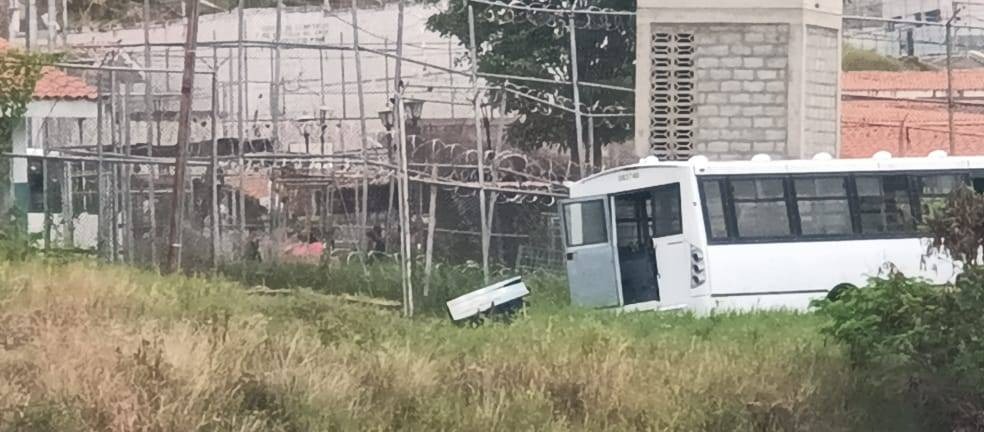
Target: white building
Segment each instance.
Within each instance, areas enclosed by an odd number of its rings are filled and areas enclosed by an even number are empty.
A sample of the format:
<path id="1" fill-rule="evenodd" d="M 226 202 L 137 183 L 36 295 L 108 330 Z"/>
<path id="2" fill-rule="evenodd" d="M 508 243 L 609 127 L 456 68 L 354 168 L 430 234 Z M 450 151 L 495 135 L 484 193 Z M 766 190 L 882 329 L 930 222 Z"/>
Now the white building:
<path id="1" fill-rule="evenodd" d="M 44 210 L 46 197 L 49 211 L 52 215 L 49 227 L 51 241 L 59 244 L 84 248 L 96 247 L 98 224 L 98 211 L 95 194 L 87 194 L 82 191 L 91 188 L 82 183 L 95 180 L 73 174 L 62 162 L 50 161 L 46 164 L 39 158 L 21 158 L 12 158 L 11 177 L 12 195 L 18 208 L 27 212 L 29 233 L 43 234 L 45 230 Z M 96 89 L 81 79 L 54 68 L 47 68 L 36 85 L 33 100 L 28 104 L 23 123 L 14 130 L 12 138 L 12 153 L 19 155 L 41 155 L 45 149 L 54 149 L 69 145 L 80 145 L 81 132 L 85 122 L 94 122 L 97 116 Z M 72 206 L 62 206 L 69 201 L 68 194 L 75 193 Z M 0 38 L 0 51 L 5 49 L 6 41 Z M 45 168 L 48 168 L 47 184 L 43 181 Z M 71 218 L 72 224 L 66 223 Z"/>

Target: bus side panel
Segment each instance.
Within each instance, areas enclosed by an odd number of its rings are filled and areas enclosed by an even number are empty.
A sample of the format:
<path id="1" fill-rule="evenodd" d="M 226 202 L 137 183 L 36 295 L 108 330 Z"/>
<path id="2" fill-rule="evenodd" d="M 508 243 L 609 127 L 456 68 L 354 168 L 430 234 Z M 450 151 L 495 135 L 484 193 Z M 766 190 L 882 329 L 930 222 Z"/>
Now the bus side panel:
<path id="1" fill-rule="evenodd" d="M 927 242 L 921 238 L 867 240 L 712 245 L 708 248 L 709 276 L 714 304 L 718 306 L 732 305 L 738 309 L 783 307 L 801 310 L 807 308 L 810 299 L 824 297 L 830 289 L 841 283 L 849 283 L 862 287 L 870 277 L 885 276 L 892 265 L 907 276 L 919 276 L 936 283 L 943 283 L 955 279 L 956 270 L 951 260 L 938 256 L 926 258 Z"/>

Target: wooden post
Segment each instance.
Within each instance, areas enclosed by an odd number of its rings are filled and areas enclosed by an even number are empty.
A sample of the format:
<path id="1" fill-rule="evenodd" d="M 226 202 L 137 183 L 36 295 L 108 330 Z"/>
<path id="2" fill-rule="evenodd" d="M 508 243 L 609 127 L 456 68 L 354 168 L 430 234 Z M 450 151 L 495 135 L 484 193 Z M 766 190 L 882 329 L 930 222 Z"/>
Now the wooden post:
<path id="1" fill-rule="evenodd" d="M 27 26 L 25 34 L 26 51 L 37 50 L 37 9 L 36 0 L 25 0 L 26 10 Z"/>
<path id="2" fill-rule="evenodd" d="M 217 132 L 218 91 L 218 66 L 216 62 L 216 68 L 212 71 L 211 78 L 211 109 L 210 120 L 211 126 L 210 130 L 211 136 L 210 169 L 209 187 L 211 206 L 211 267 L 213 271 L 217 271 L 220 260 L 220 225 L 219 202 L 218 179 L 217 170 L 219 169 L 217 148 L 218 144 Z M 216 52 L 213 47 L 213 60 L 217 62 Z"/>
<path id="3" fill-rule="evenodd" d="M 397 48 L 394 83 L 396 103 L 394 107 L 396 111 L 396 124 L 399 134 L 399 143 L 400 167 L 397 174 L 399 183 L 400 201 L 399 205 L 401 236 L 401 272 L 404 295 L 404 314 L 409 317 L 414 314 L 412 275 L 412 263 L 410 255 L 408 181 L 408 161 L 404 112 L 401 83 L 402 77 L 404 10 L 404 0 L 399 0 L 398 8 Z"/>
<path id="4" fill-rule="evenodd" d="M 134 255 L 135 243 L 134 234 L 135 228 L 132 198 L 132 164 L 122 164 L 123 180 L 123 186 L 121 190 L 123 194 L 123 222 L 125 227 L 124 236 L 126 259 L 129 264 L 134 264 Z M 125 156 L 131 155 L 131 131 L 129 117 L 129 102 L 132 86 L 132 80 L 128 79 L 124 85 L 124 92 L 121 106 L 122 110 L 121 117 L 122 125 L 121 132 L 124 136 L 122 142 Z"/>
<path id="5" fill-rule="evenodd" d="M 952 56 L 952 22 L 957 18 L 959 9 L 955 7 L 953 13 L 946 23 L 945 27 L 945 31 L 947 82 L 947 102 L 948 124 L 948 132 L 949 154 L 954 156 L 957 150 L 956 148 L 954 116 L 953 79 Z"/>
<path id="6" fill-rule="evenodd" d="M 455 118 L 456 92 L 454 84 L 454 80 L 455 74 L 449 71 L 448 78 L 449 76 L 450 98 L 450 112 L 451 118 Z M 454 70 L 453 51 L 453 43 L 451 38 L 448 38 L 448 68 Z"/>
<path id="7" fill-rule="evenodd" d="M 245 121 L 247 113 L 246 104 L 248 97 L 248 82 L 245 75 L 246 59 L 246 52 L 244 44 L 245 34 L 245 20 L 244 16 L 245 0 L 239 0 L 238 9 L 237 62 L 237 75 L 238 89 L 237 100 L 238 146 L 237 153 L 238 157 L 239 185 L 237 193 L 239 221 L 240 249 L 241 255 L 245 252 L 248 245 L 248 237 L 246 230 L 245 196 L 244 192 L 245 186 L 246 166 L 244 157 L 246 143 L 249 139 L 246 132 Z"/>
<path id="8" fill-rule="evenodd" d="M 111 219 L 109 212 L 109 189 L 107 171 L 103 157 L 103 140 L 104 118 L 103 113 L 105 108 L 102 90 L 102 72 L 97 77 L 97 119 L 96 142 L 97 164 L 97 191 L 98 213 L 97 240 L 97 250 L 100 258 L 109 262 L 109 233 L 108 224 Z"/>
<path id="9" fill-rule="evenodd" d="M 46 21 L 47 49 L 50 52 L 54 51 L 55 42 L 56 38 L 56 34 L 54 30 L 54 26 L 57 25 L 57 9 L 55 0 L 47 0 L 47 17 Z"/>
<path id="10" fill-rule="evenodd" d="M 120 239 L 119 220 L 120 196 L 119 192 L 120 180 L 120 163 L 111 164 L 110 192 L 112 197 L 111 202 L 111 215 L 112 259 L 115 263 L 120 257 L 119 255 Z M 111 85 L 110 106 L 111 144 L 112 152 L 116 155 L 121 154 L 120 145 L 121 135 L 118 108 L 118 83 L 116 74 L 111 73 L 110 77 Z M 116 59 L 116 53 L 114 52 L 113 58 Z"/>
<path id="11" fill-rule="evenodd" d="M 493 150 L 490 169 L 493 183 L 497 183 L 499 179 L 497 167 L 495 162 L 497 155 L 501 153 L 504 139 L 504 123 L 500 121 L 496 128 L 495 140 L 489 139 L 494 146 Z M 499 193 L 496 191 L 491 191 L 488 206 L 488 213 L 487 222 L 489 227 L 487 247 L 491 248 L 491 238 L 492 234 L 495 230 L 495 209 Z M 505 118 L 505 115 L 508 93 L 502 91 L 500 102 L 499 112 L 501 117 Z M 492 123 L 494 122 L 494 112 L 490 109 L 489 123 L 487 133 L 491 134 Z M 498 243 L 499 257 L 503 256 L 501 252 L 503 243 L 501 238 Z M 487 250 L 485 254 L 491 254 Z"/>
<path id="12" fill-rule="evenodd" d="M 367 131 L 365 113 L 364 92 L 363 88 L 360 50 L 359 41 L 358 12 L 357 0 L 352 0 L 351 12 L 352 16 L 353 46 L 356 68 L 357 91 L 359 100 L 359 109 L 361 141 L 361 155 L 363 162 L 362 190 L 359 217 L 359 224 L 363 229 L 367 229 L 368 225 L 368 210 L 369 172 L 367 142 Z M 363 251 L 367 251 L 366 246 L 366 237 L 362 235 L 359 242 L 360 247 Z"/>
<path id="13" fill-rule="evenodd" d="M 62 222 L 64 231 L 63 234 L 63 247 L 67 249 L 74 249 L 74 215 L 73 190 L 73 183 L 72 164 L 69 160 L 62 162 L 63 169 L 61 194 L 62 198 Z"/>
<path id="14" fill-rule="evenodd" d="M 348 118 L 347 107 L 347 94 L 346 71 L 346 63 L 345 50 L 339 51 L 340 59 L 341 98 L 342 106 L 342 119 Z M 339 150 L 344 152 L 346 148 L 345 143 L 344 130 L 341 121 L 338 122 L 338 145 L 337 149 L 332 143 L 330 154 L 334 154 L 335 150 Z M 339 45 L 344 47 L 344 34 L 340 32 L 339 35 Z"/>
<path id="15" fill-rule="evenodd" d="M 433 252 L 434 238 L 436 227 L 436 209 L 438 189 L 436 183 L 429 186 L 430 192 L 428 206 L 429 217 L 428 220 L 426 246 L 425 269 L 425 282 L 423 290 L 423 296 L 428 298 L 431 284 L 433 264 Z M 431 180 L 436 180 L 438 173 L 438 167 L 436 164 L 432 166 L 431 175 Z"/>
<path id="16" fill-rule="evenodd" d="M 473 6 L 468 5 L 468 15 L 471 61 L 471 79 L 476 141 L 478 156 L 478 171 L 480 214 L 482 259 L 483 277 L 485 284 L 489 283 L 489 259 L 488 254 L 490 241 L 486 210 L 484 148 L 481 130 L 481 121 L 480 117 L 481 101 L 478 85 L 478 78 L 477 73 L 478 63 Z"/>
<path id="17" fill-rule="evenodd" d="M 41 148 L 43 157 L 41 161 L 42 167 L 42 191 L 43 225 L 43 239 L 45 251 L 51 248 L 51 241 L 52 217 L 49 206 L 49 189 L 50 185 L 49 179 L 48 158 L 48 121 L 44 118 L 42 125 L 43 135 L 41 141 Z M 27 133 L 34 133 L 30 128 Z"/>
<path id="18" fill-rule="evenodd" d="M 389 63 L 389 56 L 387 55 L 383 57 L 384 63 L 384 78 L 386 94 L 388 98 L 391 94 L 390 80 Z M 384 38 L 383 46 L 384 52 L 389 53 L 389 43 L 388 38 Z"/>
<path id="19" fill-rule="evenodd" d="M 62 0 L 62 26 L 61 30 L 62 42 L 63 47 L 66 49 L 68 48 L 67 32 L 68 32 L 68 0 Z"/>
<path id="20" fill-rule="evenodd" d="M 188 5 L 188 24 L 186 32 L 185 51 L 178 130 L 178 139 L 176 153 L 176 160 L 171 219 L 170 226 L 170 240 L 168 262 L 168 271 L 176 272 L 180 269 L 181 233 L 183 222 L 187 157 L 186 151 L 190 135 L 190 113 L 192 106 L 192 92 L 194 83 L 195 51 L 197 43 L 198 21 L 198 0 L 186 0 Z"/>
<path id="21" fill-rule="evenodd" d="M 150 184 L 148 190 L 149 218 L 149 242 L 151 263 L 155 270 L 159 266 L 157 239 L 156 203 L 156 188 L 159 168 L 156 164 L 149 167 Z M 144 99 L 146 127 L 147 157 L 153 157 L 154 137 L 152 120 L 153 114 L 158 110 L 154 109 L 152 91 L 152 76 L 150 72 L 146 72 Z M 152 67 L 152 55 L 150 41 L 150 0 L 144 0 L 143 7 L 144 57 L 144 66 L 148 68 Z M 164 75 L 165 81 L 170 77 Z M 155 114 L 160 117 L 160 112 Z"/>
<path id="22" fill-rule="evenodd" d="M 275 40 L 273 70 L 272 79 L 271 106 L 272 130 L 274 151 L 278 152 L 282 151 L 281 147 L 279 130 L 280 126 L 280 113 L 281 109 L 280 105 L 281 77 L 281 51 L 283 11 L 283 0 L 277 0 L 276 5 L 276 17 Z"/>
<path id="23" fill-rule="evenodd" d="M 575 119 L 576 141 L 580 155 L 578 162 L 580 170 L 580 174 L 582 178 L 587 176 L 586 164 L 587 158 L 583 137 L 583 131 L 581 115 L 580 94 L 578 82 L 578 67 L 575 20 L 573 13 L 569 20 L 570 49 L 571 69 L 571 76 L 573 91 L 574 115 Z M 572 3 L 572 9 L 575 7 L 576 3 Z"/>

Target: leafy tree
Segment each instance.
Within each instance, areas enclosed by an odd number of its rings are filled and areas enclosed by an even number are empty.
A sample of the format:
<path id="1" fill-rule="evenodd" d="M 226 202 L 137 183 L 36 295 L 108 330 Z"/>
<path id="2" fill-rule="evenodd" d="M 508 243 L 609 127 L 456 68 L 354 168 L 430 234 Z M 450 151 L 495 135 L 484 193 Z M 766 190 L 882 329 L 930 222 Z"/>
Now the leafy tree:
<path id="1" fill-rule="evenodd" d="M 35 84 L 42 74 L 43 68 L 47 65 L 53 63 L 58 56 L 54 54 L 34 53 L 26 53 L 11 49 L 0 51 L 0 152 L 8 152 L 12 150 L 12 134 L 15 127 L 21 120 L 33 95 Z M 10 198 L 5 196 L 9 193 L 10 167 L 9 158 L 0 158 L 0 214 L 4 213 Z"/>
<path id="2" fill-rule="evenodd" d="M 552 15 L 560 19 L 551 27 L 549 14 L 539 14 L 531 20 L 523 19 L 523 14 L 517 14 L 515 20 L 510 20 L 513 11 L 475 3 L 474 7 L 479 70 L 484 73 L 504 74 L 570 81 L 570 37 L 567 24 L 569 16 Z M 578 68 L 579 81 L 634 87 L 635 43 L 635 22 L 625 17 L 609 18 L 611 25 L 603 29 L 582 29 L 576 31 Z M 506 110 L 518 114 L 518 120 L 511 125 L 508 132 L 510 140 L 527 149 L 554 147 L 569 149 L 574 158 L 578 159 L 574 114 L 557 109 L 545 110 L 544 104 L 510 94 Z M 465 46 L 469 46 L 468 4 L 465 0 L 449 0 L 446 9 L 428 18 L 428 28 L 445 36 L 454 36 Z M 632 136 L 633 119 L 624 117 L 596 119 L 594 139 L 596 156 L 604 144 L 623 141 Z M 600 111 L 604 106 L 622 106 L 631 109 L 634 103 L 634 93 L 581 86 L 581 103 Z M 573 98 L 571 85 L 515 81 L 509 83 L 526 86 L 545 100 L 550 94 Z M 591 3 L 597 7 L 628 11 L 635 10 L 635 2 L 627 0 L 602 0 Z M 558 0 L 546 0 L 541 6 L 555 8 L 570 8 L 569 3 Z M 490 84 L 503 85 L 507 80 L 496 78 L 485 78 Z M 488 19 L 492 14 L 506 19 L 492 21 Z M 578 24 L 584 24 L 585 14 L 577 17 Z M 585 117 L 583 123 L 586 135 L 589 128 Z M 544 22 L 536 26 L 529 21 Z"/>

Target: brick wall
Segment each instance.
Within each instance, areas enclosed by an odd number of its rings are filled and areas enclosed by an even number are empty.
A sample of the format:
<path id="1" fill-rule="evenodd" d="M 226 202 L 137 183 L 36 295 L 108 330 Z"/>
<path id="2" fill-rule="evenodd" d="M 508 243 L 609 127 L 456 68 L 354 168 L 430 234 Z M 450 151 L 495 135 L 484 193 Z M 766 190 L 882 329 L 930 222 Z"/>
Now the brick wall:
<path id="1" fill-rule="evenodd" d="M 806 36 L 806 77 L 804 128 L 803 157 L 810 157 L 817 152 L 827 152 L 834 154 L 836 150 L 838 124 L 837 113 L 837 104 L 839 64 L 838 48 L 839 40 L 837 30 L 813 26 L 808 26 Z"/>
<path id="2" fill-rule="evenodd" d="M 682 26 L 680 30 L 695 32 L 697 102 L 695 143 L 697 152 L 716 159 L 746 159 L 754 154 L 763 153 L 780 156 L 786 152 L 787 126 L 787 82 L 789 26 L 785 24 L 702 24 Z"/>

